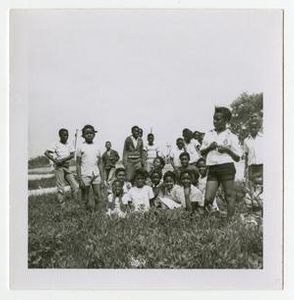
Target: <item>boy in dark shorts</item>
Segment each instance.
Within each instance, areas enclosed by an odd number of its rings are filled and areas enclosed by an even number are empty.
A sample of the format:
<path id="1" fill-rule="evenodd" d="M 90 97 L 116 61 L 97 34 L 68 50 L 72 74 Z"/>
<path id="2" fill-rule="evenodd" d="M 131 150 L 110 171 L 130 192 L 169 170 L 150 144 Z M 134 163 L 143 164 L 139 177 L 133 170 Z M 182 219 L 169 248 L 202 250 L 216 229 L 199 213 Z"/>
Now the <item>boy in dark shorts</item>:
<path id="1" fill-rule="evenodd" d="M 208 172 L 205 196 L 205 202 L 206 206 L 210 207 L 214 200 L 218 189 L 221 183 L 223 188 L 227 205 L 227 215 L 229 219 L 234 215 L 235 207 L 235 193 L 234 186 L 235 174 L 236 172 L 234 162 L 238 162 L 240 160 L 241 152 L 239 145 L 239 141 L 237 136 L 233 134 L 227 126 L 231 118 L 231 113 L 229 109 L 225 107 L 216 107 L 213 119 L 214 129 L 205 134 L 201 148 L 201 155 L 206 157 L 206 163 L 208 167 Z"/>

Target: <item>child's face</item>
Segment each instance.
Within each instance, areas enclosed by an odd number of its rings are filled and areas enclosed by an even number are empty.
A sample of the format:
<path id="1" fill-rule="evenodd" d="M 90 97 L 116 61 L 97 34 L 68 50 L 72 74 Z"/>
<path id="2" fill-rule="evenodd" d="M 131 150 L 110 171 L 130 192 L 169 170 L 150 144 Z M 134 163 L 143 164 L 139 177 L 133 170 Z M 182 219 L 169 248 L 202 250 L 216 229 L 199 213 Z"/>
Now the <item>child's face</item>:
<path id="1" fill-rule="evenodd" d="M 136 186 L 136 187 L 141 188 L 145 185 L 145 180 L 144 176 L 138 175 L 135 180 Z"/>
<path id="2" fill-rule="evenodd" d="M 205 176 L 207 171 L 207 168 L 205 162 L 201 161 L 201 163 L 200 161 L 197 167 L 201 176 Z"/>
<path id="3" fill-rule="evenodd" d="M 105 145 L 106 149 L 109 150 L 111 149 L 111 143 L 109 142 L 108 141 Z"/>
<path id="4" fill-rule="evenodd" d="M 176 145 L 177 143 L 177 147 L 180 149 L 183 149 L 184 145 L 184 144 L 183 140 L 177 140 Z"/>
<path id="5" fill-rule="evenodd" d="M 152 183 L 156 185 L 160 183 L 160 179 L 161 179 L 159 175 L 160 174 L 155 173 L 153 174 L 152 175 L 151 179 Z"/>
<path id="6" fill-rule="evenodd" d="M 250 127 L 250 132 L 251 136 L 255 137 L 257 134 L 259 130 L 259 128 L 257 124 L 251 124 Z"/>
<path id="7" fill-rule="evenodd" d="M 197 132 L 194 132 L 193 137 L 194 135 L 194 139 L 196 139 L 198 141 L 199 140 L 200 136 L 199 132 L 195 131 Z"/>
<path id="8" fill-rule="evenodd" d="M 133 137 L 136 139 L 139 137 L 139 129 L 138 128 L 134 128 L 132 132 Z"/>
<path id="9" fill-rule="evenodd" d="M 183 187 L 187 188 L 185 187 L 190 187 L 191 185 L 191 178 L 189 174 L 187 173 L 185 173 L 181 178 L 181 182 L 183 186 Z"/>
<path id="10" fill-rule="evenodd" d="M 86 142 L 88 143 L 92 143 L 95 136 L 95 132 L 91 129 L 89 128 L 87 129 L 86 129 L 83 136 Z"/>
<path id="11" fill-rule="evenodd" d="M 224 118 L 222 113 L 215 113 L 213 119 L 213 123 L 216 130 L 222 130 L 226 128 L 226 122 L 225 118 Z"/>
<path id="12" fill-rule="evenodd" d="M 154 136 L 148 136 L 147 139 L 149 144 L 152 145 L 154 141 Z"/>
<path id="13" fill-rule="evenodd" d="M 118 180 L 123 181 L 121 182 L 125 182 L 126 178 L 126 173 L 124 171 L 120 171 L 116 174 L 118 175 L 116 176 Z"/>
<path id="14" fill-rule="evenodd" d="M 183 167 L 187 167 L 189 164 L 189 160 L 187 156 L 183 156 L 180 158 L 181 164 Z"/>
<path id="15" fill-rule="evenodd" d="M 153 162 L 154 168 L 157 169 L 161 169 L 161 163 L 160 159 L 156 158 L 155 158 Z"/>
<path id="16" fill-rule="evenodd" d="M 66 143 L 68 139 L 68 132 L 66 131 L 61 131 L 60 136 L 60 142 L 62 143 Z"/>
<path id="17" fill-rule="evenodd" d="M 172 177 L 171 176 L 167 176 L 165 179 L 164 183 L 167 189 L 170 190 L 173 188 L 175 182 L 174 181 Z"/>
<path id="18" fill-rule="evenodd" d="M 191 141 L 192 137 L 189 133 L 185 133 L 184 135 L 183 133 L 183 138 L 185 142 L 189 143 Z"/>
<path id="19" fill-rule="evenodd" d="M 117 196 L 121 195 L 122 191 L 122 187 L 120 183 L 118 182 L 117 182 L 113 184 L 112 189 L 114 195 Z"/>

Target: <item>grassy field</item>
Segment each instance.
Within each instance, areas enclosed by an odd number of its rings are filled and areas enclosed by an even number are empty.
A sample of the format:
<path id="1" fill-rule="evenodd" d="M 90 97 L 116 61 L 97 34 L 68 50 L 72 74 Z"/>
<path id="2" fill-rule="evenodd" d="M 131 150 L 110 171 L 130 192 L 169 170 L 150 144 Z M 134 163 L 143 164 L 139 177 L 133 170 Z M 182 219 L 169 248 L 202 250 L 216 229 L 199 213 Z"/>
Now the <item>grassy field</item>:
<path id="1" fill-rule="evenodd" d="M 235 269 L 262 268 L 263 262 L 263 238 L 262 219 L 250 223 L 245 205 L 240 199 L 240 191 L 241 185 L 237 185 L 239 201 L 235 218 L 231 223 L 227 223 L 226 218 L 218 218 L 214 216 L 192 217 L 184 211 L 159 211 L 153 210 L 144 214 L 134 213 L 123 219 L 106 216 L 103 203 L 98 211 L 94 212 L 85 211 L 79 204 L 74 202 L 68 197 L 66 206 L 62 208 L 57 202 L 55 194 L 29 197 L 28 268 L 204 268 Z M 220 203 L 221 209 L 225 210 L 224 204 Z"/>

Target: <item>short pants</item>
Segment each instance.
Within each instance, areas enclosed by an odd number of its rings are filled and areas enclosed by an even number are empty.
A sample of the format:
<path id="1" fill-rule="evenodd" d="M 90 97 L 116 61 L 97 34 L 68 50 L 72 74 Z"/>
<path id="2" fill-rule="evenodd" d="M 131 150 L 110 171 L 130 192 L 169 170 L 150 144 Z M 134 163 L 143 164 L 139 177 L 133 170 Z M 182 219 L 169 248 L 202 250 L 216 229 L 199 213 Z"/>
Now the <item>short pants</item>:
<path id="1" fill-rule="evenodd" d="M 223 163 L 225 164 L 214 165 L 208 166 L 208 172 L 207 181 L 216 181 L 220 182 L 234 180 L 235 178 L 236 171 L 234 163 Z"/>
<path id="2" fill-rule="evenodd" d="M 93 174 L 89 176 L 87 175 L 82 175 L 82 181 L 84 182 L 85 186 L 89 186 L 99 184 L 101 183 L 101 179 L 100 175 L 95 175 Z"/>
<path id="3" fill-rule="evenodd" d="M 252 164 L 254 165 L 249 165 L 248 172 L 250 182 L 251 181 L 253 181 L 255 177 L 262 177 L 263 179 L 263 164 Z"/>

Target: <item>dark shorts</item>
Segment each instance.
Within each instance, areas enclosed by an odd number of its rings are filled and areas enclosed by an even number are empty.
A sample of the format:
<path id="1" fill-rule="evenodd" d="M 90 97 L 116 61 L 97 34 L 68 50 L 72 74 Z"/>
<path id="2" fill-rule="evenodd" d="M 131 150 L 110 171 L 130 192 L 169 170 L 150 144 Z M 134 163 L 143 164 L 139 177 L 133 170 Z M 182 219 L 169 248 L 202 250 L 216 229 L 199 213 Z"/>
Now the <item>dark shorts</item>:
<path id="1" fill-rule="evenodd" d="M 216 181 L 220 182 L 234 180 L 235 178 L 236 170 L 234 164 L 235 163 L 227 163 L 223 164 L 208 166 L 208 174 L 207 181 Z"/>

